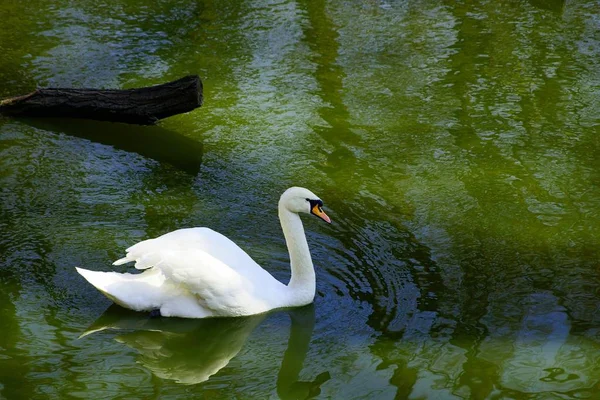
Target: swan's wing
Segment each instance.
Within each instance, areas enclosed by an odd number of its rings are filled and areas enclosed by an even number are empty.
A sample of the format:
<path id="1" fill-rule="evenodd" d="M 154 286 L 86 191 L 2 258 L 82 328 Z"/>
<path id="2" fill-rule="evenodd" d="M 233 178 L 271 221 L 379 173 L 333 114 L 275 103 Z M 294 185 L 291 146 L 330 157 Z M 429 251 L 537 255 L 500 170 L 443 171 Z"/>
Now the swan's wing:
<path id="1" fill-rule="evenodd" d="M 145 255 L 158 250 L 176 250 L 180 251 L 195 250 L 201 250 L 224 263 L 230 267 L 243 273 L 249 269 L 253 271 L 254 267 L 259 267 L 257 263 L 243 250 L 227 237 L 208 228 L 202 227 L 194 228 L 180 229 L 163 235 L 157 238 L 147 240 L 137 243 L 126 250 L 127 256 L 117 261 L 113 264 L 118 265 L 133 261 L 137 261 Z M 136 269 L 140 267 L 136 262 Z"/>
<path id="2" fill-rule="evenodd" d="M 202 307 L 213 311 L 215 315 L 239 315 L 259 313 L 272 308 L 272 302 L 280 298 L 282 285 L 258 265 L 248 268 L 242 272 L 230 267 L 219 259 L 204 251 L 196 249 L 175 250 L 163 249 L 144 254 L 136 263 L 136 267 L 142 269 L 153 267 L 159 269 L 165 276 L 169 282 L 195 295 L 198 302 Z"/>

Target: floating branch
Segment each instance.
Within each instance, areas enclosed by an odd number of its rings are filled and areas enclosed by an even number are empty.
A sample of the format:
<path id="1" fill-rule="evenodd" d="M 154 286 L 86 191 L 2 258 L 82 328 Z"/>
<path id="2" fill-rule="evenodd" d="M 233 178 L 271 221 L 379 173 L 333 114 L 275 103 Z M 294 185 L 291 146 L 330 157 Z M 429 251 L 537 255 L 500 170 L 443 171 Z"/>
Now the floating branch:
<path id="1" fill-rule="evenodd" d="M 67 117 L 109 121 L 143 125 L 153 125 L 159 120 L 170 116 L 190 111 L 202 105 L 203 99 L 203 89 L 201 80 L 197 75 L 189 76 L 164 84 L 141 88 L 120 90 L 108 89 L 50 88 L 39 89 L 27 95 L 0 100 L 0 114 L 12 116 L 35 117 Z"/>

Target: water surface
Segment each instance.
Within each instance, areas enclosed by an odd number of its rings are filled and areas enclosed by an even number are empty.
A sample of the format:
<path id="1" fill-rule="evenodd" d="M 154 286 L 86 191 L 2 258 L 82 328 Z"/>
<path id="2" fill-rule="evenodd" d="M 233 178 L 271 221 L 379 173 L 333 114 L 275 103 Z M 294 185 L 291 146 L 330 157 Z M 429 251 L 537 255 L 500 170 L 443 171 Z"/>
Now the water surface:
<path id="1" fill-rule="evenodd" d="M 0 396 L 7 398 L 223 398 L 532 399 L 597 398 L 600 394 L 600 172 L 600 57 L 600 5 L 591 1 L 218 1 L 6 1 L 0 3 L 0 97 L 22 94 L 41 86 L 126 88 L 157 84 L 189 74 L 201 75 L 206 90 L 203 108 L 162 121 L 158 127 L 141 127 L 84 121 L 0 119 Z M 116 308 L 75 273 L 74 266 L 106 271 L 131 243 L 183 227 L 208 226 L 232 238 L 278 279 L 289 280 L 288 258 L 276 214 L 277 197 L 291 185 L 307 186 L 322 198 L 333 225 L 304 218 L 318 278 L 315 306 L 238 320 L 154 320 Z"/>

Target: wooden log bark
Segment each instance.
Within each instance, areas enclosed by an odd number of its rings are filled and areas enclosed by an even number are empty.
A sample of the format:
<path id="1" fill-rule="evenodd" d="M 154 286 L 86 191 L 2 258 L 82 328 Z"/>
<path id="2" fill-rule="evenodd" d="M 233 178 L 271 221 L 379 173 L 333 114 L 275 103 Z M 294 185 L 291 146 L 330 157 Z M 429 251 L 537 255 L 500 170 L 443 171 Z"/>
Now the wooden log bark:
<path id="1" fill-rule="evenodd" d="M 183 77 L 178 80 L 163 84 L 149 87 L 121 90 L 105 89 L 53 88 L 39 89 L 27 95 L 0 100 L 0 114 L 12 116 L 41 117 L 61 117 L 82 118 L 145 125 L 153 125 L 159 120 L 173 115 L 190 111 L 201 106 L 203 101 L 202 82 L 197 75 Z"/>

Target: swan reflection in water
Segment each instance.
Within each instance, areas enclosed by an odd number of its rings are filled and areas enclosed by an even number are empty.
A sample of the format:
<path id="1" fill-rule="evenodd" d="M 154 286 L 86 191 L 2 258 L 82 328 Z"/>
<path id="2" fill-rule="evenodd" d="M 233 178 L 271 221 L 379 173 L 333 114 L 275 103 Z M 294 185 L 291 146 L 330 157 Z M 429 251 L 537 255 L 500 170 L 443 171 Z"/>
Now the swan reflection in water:
<path id="1" fill-rule="evenodd" d="M 126 310 L 114 304 L 83 333 L 82 337 L 108 329 L 130 331 L 119 335 L 114 339 L 140 352 L 139 362 L 158 377 L 189 385 L 204 382 L 224 368 L 240 351 L 249 336 L 268 314 L 264 314 L 247 317 L 231 318 L 192 319 L 150 318 L 146 315 Z M 277 393 L 282 398 L 307 399 L 320 394 L 320 386 L 330 378 L 329 372 L 323 372 L 310 382 L 298 381 L 309 346 L 315 322 L 314 304 L 302 308 L 283 311 L 289 314 L 291 319 L 290 337 L 277 378 Z"/>

